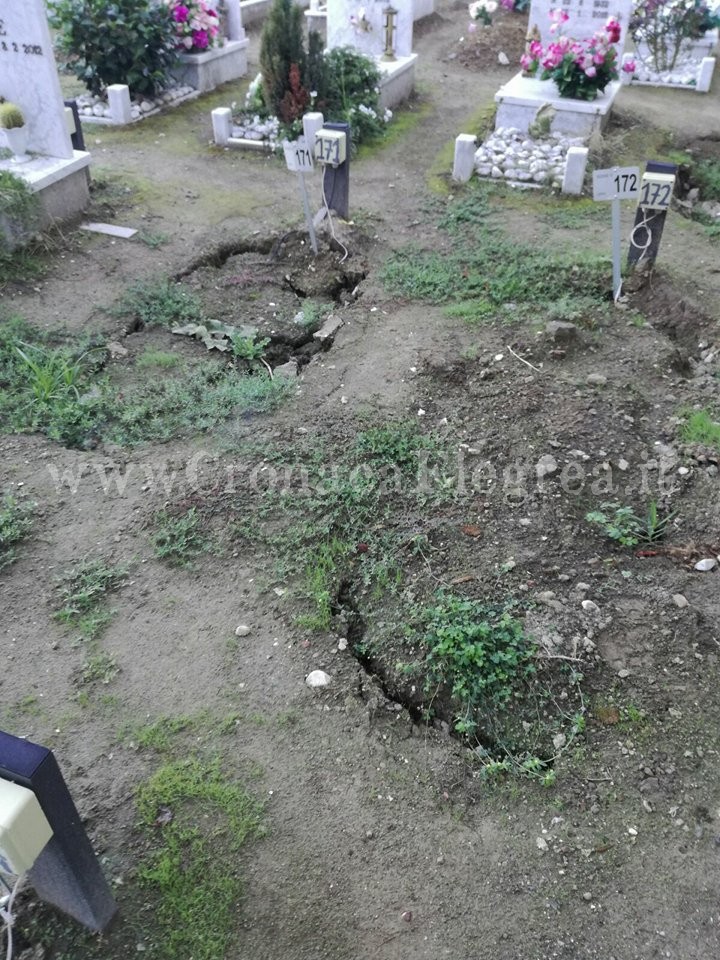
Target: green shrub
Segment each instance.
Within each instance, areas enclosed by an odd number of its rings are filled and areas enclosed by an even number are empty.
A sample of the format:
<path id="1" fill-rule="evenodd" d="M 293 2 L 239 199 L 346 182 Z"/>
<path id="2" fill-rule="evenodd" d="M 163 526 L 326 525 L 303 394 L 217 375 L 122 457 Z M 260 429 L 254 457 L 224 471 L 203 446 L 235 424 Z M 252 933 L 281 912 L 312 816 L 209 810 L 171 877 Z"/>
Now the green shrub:
<path id="1" fill-rule="evenodd" d="M 290 73 L 293 65 L 298 68 L 300 78 L 305 75 L 306 58 L 303 40 L 303 14 L 301 8 L 291 0 L 273 0 L 273 4 L 263 27 L 259 60 L 263 79 L 264 101 L 271 113 L 280 118 L 283 114 L 282 106 L 287 94 L 297 96 L 298 92 L 291 89 Z"/>
<path id="2" fill-rule="evenodd" d="M 343 121 L 350 124 L 353 146 L 384 135 L 385 126 L 379 100 L 380 75 L 377 67 L 373 61 L 352 48 L 334 48 L 325 56 L 325 68 L 327 79 L 326 101 L 324 105 L 318 104 L 330 121 Z"/>
<path id="3" fill-rule="evenodd" d="M 175 28 L 169 7 L 151 0 L 115 0 L 111 4 L 105 0 L 50 0 L 50 21 L 58 31 L 58 44 L 61 51 L 69 57 L 69 67 L 93 94 L 100 94 L 109 84 L 120 83 L 127 84 L 133 94 L 151 96 L 168 85 L 170 71 L 177 59 Z"/>

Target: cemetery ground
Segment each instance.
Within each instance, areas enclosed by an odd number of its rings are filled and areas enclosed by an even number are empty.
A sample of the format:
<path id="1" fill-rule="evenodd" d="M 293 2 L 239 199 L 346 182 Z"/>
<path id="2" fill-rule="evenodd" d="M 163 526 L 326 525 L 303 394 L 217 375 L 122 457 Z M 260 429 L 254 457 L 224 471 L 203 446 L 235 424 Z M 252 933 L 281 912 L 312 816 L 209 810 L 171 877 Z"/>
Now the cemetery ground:
<path id="1" fill-rule="evenodd" d="M 720 304 L 717 238 L 708 226 L 671 211 L 654 277 L 630 283 L 621 309 L 610 304 L 609 209 L 591 201 L 448 182 L 454 136 L 478 128 L 507 67 L 476 74 L 453 57 L 465 15 L 444 4 L 431 29 L 418 31 L 421 92 L 384 143 L 352 161 L 351 224 L 336 224 L 338 244 L 323 238 L 317 263 L 303 240 L 297 185 L 279 160 L 210 148 L 209 109 L 242 96 L 243 83 L 127 130 L 86 130 L 96 163 L 92 218 L 141 227 L 133 242 L 68 231 L 43 254 L 30 253 L 4 278 L 0 342 L 3 400 L 0 590 L 3 613 L 2 728 L 54 748 L 121 909 L 105 937 L 93 937 L 26 895 L 16 936 L 29 958 L 308 958 L 498 958 L 708 958 L 718 947 L 717 875 L 720 850 L 718 569 L 695 569 L 720 554 L 717 318 Z M 684 157 L 692 177 L 719 175 L 720 124 L 704 99 L 681 92 L 623 90 L 613 127 L 593 148 L 597 166 Z M 267 376 L 294 357 L 299 377 Z M 309 689 L 304 678 L 319 669 L 331 685 Z M 206 349 L 208 335 L 230 349 Z"/>

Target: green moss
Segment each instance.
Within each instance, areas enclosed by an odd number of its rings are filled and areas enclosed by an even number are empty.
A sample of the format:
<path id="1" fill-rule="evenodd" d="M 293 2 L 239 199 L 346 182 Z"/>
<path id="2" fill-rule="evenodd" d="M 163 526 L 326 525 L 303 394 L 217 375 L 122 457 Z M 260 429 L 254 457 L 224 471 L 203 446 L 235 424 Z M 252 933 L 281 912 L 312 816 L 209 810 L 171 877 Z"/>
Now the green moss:
<path id="1" fill-rule="evenodd" d="M 162 960 L 215 960 L 226 955 L 238 925 L 238 904 L 243 887 L 238 855 L 246 841 L 261 835 L 261 805 L 222 773 L 219 761 L 207 763 L 192 759 L 168 764 L 159 769 L 137 792 L 137 805 L 142 825 L 151 845 L 150 855 L 137 871 L 140 883 L 154 900 L 154 915 L 158 930 L 153 955 Z"/>

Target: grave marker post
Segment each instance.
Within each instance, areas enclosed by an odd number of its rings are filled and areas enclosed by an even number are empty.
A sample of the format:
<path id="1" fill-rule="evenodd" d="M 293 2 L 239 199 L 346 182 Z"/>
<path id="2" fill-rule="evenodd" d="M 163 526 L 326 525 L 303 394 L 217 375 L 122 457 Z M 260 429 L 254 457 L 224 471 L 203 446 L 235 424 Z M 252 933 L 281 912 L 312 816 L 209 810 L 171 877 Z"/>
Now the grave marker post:
<path id="1" fill-rule="evenodd" d="M 0 777 L 30 789 L 34 792 L 53 834 L 27 875 L 39 898 L 61 910 L 97 933 L 107 927 L 117 911 L 117 907 L 86 833 L 53 753 L 47 748 L 0 731 Z"/>
<path id="2" fill-rule="evenodd" d="M 646 176 L 656 174 L 661 177 L 673 177 L 673 182 L 667 184 L 667 191 L 662 191 L 663 197 L 652 198 L 643 183 L 641 197 L 636 213 L 628 256 L 628 266 L 634 266 L 643 261 L 652 266 L 657 257 L 674 184 L 674 180 L 678 168 L 676 164 L 649 160 L 646 165 Z M 665 202 L 663 206 L 650 207 L 643 203 L 653 199 L 661 199 Z"/>
<path id="3" fill-rule="evenodd" d="M 621 239 L 620 202 L 624 199 L 635 199 L 639 196 L 640 184 L 639 167 L 614 167 L 606 169 L 593 171 L 593 200 L 598 201 L 612 201 L 612 254 L 613 276 L 613 299 L 616 303 L 620 296 L 622 287 L 621 264 Z"/>
<path id="4" fill-rule="evenodd" d="M 327 122 L 323 125 L 325 129 L 338 131 L 346 133 L 346 159 L 336 167 L 327 165 L 323 171 L 323 197 L 328 209 L 333 210 L 343 219 L 349 219 L 350 156 L 351 148 L 351 129 L 349 124 L 344 122 L 331 123 Z"/>

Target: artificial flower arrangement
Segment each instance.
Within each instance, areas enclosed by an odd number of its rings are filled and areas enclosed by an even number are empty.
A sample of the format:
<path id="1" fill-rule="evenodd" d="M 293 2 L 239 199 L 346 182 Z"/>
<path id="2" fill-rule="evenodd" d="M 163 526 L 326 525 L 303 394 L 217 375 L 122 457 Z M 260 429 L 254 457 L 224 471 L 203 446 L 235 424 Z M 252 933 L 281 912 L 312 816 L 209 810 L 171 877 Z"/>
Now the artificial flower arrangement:
<path id="1" fill-rule="evenodd" d="M 477 27 L 477 22 L 481 22 L 484 26 L 489 26 L 492 21 L 492 16 L 497 10 L 499 6 L 504 8 L 508 11 L 522 13 L 526 11 L 530 5 L 530 0 L 476 0 L 476 2 L 471 3 L 468 8 L 470 20 L 469 32 L 474 33 Z"/>
<path id="2" fill-rule="evenodd" d="M 614 45 L 621 38 L 621 24 L 612 16 L 602 29 L 589 38 L 579 41 L 562 34 L 545 46 L 538 40 L 531 41 L 520 62 L 525 73 L 530 76 L 540 75 L 540 80 L 553 79 L 561 97 L 594 101 L 610 82 L 619 79 L 617 51 Z M 570 17 L 565 11 L 557 9 L 550 12 L 551 25 L 550 32 L 556 34 Z M 635 63 L 631 61 L 622 65 L 623 72 L 634 73 Z"/>
<path id="3" fill-rule="evenodd" d="M 372 29 L 372 23 L 367 19 L 365 7 L 360 7 L 357 12 L 357 13 L 350 16 L 350 22 L 356 33 L 361 32 L 370 32 Z"/>
<path id="4" fill-rule="evenodd" d="M 220 21 L 217 12 L 204 0 L 185 0 L 181 3 L 176 0 L 165 0 L 166 5 L 170 8 L 176 31 L 178 48 L 186 52 L 196 52 L 205 51 L 219 44 Z"/>
<path id="5" fill-rule="evenodd" d="M 655 70 L 668 71 L 673 69 L 683 48 L 690 42 L 702 38 L 706 32 L 720 26 L 720 10 L 713 11 L 707 0 L 642 0 L 636 7 L 630 22 L 630 30 L 637 47 L 646 46 Z"/>

